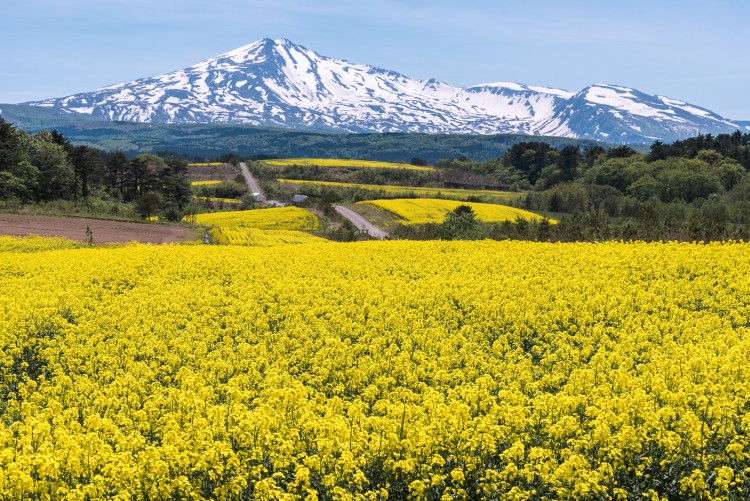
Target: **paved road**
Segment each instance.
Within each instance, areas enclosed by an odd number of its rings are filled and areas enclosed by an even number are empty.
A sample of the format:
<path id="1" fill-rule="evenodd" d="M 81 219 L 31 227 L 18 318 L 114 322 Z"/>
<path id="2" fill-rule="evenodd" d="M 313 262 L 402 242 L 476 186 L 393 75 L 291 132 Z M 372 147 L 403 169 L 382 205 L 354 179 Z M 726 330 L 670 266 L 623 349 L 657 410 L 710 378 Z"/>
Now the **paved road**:
<path id="1" fill-rule="evenodd" d="M 240 162 L 239 165 L 242 173 L 250 190 L 251 193 L 259 193 L 262 197 L 261 199 L 272 206 L 279 207 L 283 207 L 286 205 L 284 203 L 274 200 L 266 200 L 265 196 L 261 190 L 257 182 L 252 175 L 249 170 L 245 162 Z"/>
<path id="2" fill-rule="evenodd" d="M 343 206 L 335 206 L 335 210 L 354 224 L 358 228 L 362 231 L 370 234 L 371 236 L 382 239 L 388 237 L 389 234 L 378 228 L 357 213 Z"/>
<path id="3" fill-rule="evenodd" d="M 262 192 L 256 181 L 251 174 L 245 162 L 240 162 L 239 165 L 243 175 L 249 188 L 252 193 L 258 193 L 262 194 Z"/>

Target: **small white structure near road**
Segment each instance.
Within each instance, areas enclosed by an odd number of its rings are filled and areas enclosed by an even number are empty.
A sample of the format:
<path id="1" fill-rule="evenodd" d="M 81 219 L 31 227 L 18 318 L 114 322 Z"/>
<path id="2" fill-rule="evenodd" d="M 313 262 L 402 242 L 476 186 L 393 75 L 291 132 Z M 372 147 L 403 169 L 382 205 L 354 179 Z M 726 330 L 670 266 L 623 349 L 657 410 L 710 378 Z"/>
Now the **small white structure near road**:
<path id="1" fill-rule="evenodd" d="M 297 194 L 297 195 L 292 196 L 291 200 L 292 204 L 298 204 L 304 202 L 308 197 L 304 195 Z"/>
<path id="2" fill-rule="evenodd" d="M 265 196 L 261 193 L 257 192 L 255 192 L 251 194 L 255 200 L 256 201 L 261 202 L 265 202 L 266 200 Z"/>

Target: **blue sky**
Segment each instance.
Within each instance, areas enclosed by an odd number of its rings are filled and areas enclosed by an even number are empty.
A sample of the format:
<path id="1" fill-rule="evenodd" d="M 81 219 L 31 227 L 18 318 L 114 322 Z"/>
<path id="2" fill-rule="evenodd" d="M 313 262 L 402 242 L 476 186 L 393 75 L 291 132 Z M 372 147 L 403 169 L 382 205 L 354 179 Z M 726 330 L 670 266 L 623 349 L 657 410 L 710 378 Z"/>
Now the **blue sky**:
<path id="1" fill-rule="evenodd" d="M 25 0 L 5 3 L 0 18 L 0 102 L 12 103 L 61 96 L 179 69 L 262 38 L 286 38 L 328 56 L 389 68 L 416 78 L 437 78 L 462 87 L 492 81 L 512 81 L 577 91 L 591 83 L 610 83 L 633 87 L 647 93 L 665 95 L 703 106 L 730 118 L 750 120 L 750 29 L 750 3 L 743 0 L 637 0 L 617 2 L 578 0 L 488 1 L 402 0 L 213 0 Z"/>

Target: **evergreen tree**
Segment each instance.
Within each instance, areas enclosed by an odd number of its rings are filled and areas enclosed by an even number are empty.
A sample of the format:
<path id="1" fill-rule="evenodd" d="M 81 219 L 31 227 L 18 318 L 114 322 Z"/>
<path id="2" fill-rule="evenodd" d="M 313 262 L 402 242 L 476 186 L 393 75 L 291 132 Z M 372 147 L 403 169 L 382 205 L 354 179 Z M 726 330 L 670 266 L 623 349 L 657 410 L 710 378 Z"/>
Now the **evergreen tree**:
<path id="1" fill-rule="evenodd" d="M 447 214 L 445 219 L 438 230 L 439 237 L 444 240 L 463 239 L 471 238 L 474 234 L 478 226 L 478 222 L 474 210 L 468 205 L 460 205 Z"/>
<path id="2" fill-rule="evenodd" d="M 88 199 L 91 184 L 98 185 L 102 183 L 104 172 L 104 166 L 99 154 L 96 150 L 84 145 L 73 147 L 70 152 L 70 156 L 74 170 L 74 198 L 77 199 L 79 193 L 84 200 Z"/>
<path id="3" fill-rule="evenodd" d="M 125 195 L 125 185 L 128 168 L 128 159 L 124 152 L 118 150 L 110 153 L 106 153 L 104 157 L 104 162 L 106 170 L 106 176 L 107 186 L 111 192 L 119 193 L 121 197 Z"/>
<path id="4" fill-rule="evenodd" d="M 648 162 L 652 162 L 666 159 L 669 155 L 669 147 L 657 139 L 651 146 L 650 151 L 646 158 Z"/>
<path id="5" fill-rule="evenodd" d="M 190 184 L 187 175 L 187 164 L 179 160 L 168 160 L 164 166 L 158 171 L 158 180 L 160 188 L 161 196 L 164 206 L 164 212 L 166 219 L 176 221 L 182 219 L 184 212 L 191 200 L 192 192 Z"/>
<path id="6" fill-rule="evenodd" d="M 158 181 L 156 173 L 166 165 L 163 159 L 152 154 L 142 154 L 130 161 L 126 181 L 125 200 L 132 200 L 138 199 L 146 193 L 153 191 L 158 191 Z"/>
<path id="7" fill-rule="evenodd" d="M 606 156 L 606 150 L 601 146 L 597 145 L 586 148 L 583 156 L 584 162 L 588 168 L 592 167 L 597 158 L 601 156 Z"/>
<path id="8" fill-rule="evenodd" d="M 23 160 L 24 154 L 21 143 L 19 139 L 19 135 L 13 125 L 1 118 L 0 119 L 0 172 L 4 171 L 8 171 L 12 169 Z"/>
<path id="9" fill-rule="evenodd" d="M 578 146 L 569 146 L 564 148 L 559 152 L 559 156 L 557 162 L 557 167 L 560 172 L 560 181 L 562 182 L 575 180 L 578 165 L 580 157 Z"/>
<path id="10" fill-rule="evenodd" d="M 631 147 L 627 145 L 624 145 L 609 149 L 607 152 L 607 158 L 626 158 L 637 154 L 638 152 Z"/>
<path id="11" fill-rule="evenodd" d="M 74 191 L 74 170 L 63 147 L 48 140 L 49 134 L 40 134 L 36 138 L 32 138 L 30 159 L 31 163 L 39 171 L 39 181 L 35 191 L 36 201 L 46 201 L 58 199 L 69 199 L 73 197 Z"/>
<path id="12" fill-rule="evenodd" d="M 514 145 L 508 150 L 502 158 L 502 163 L 507 166 L 510 166 L 521 172 L 532 185 L 536 183 L 545 167 L 554 163 L 553 157 L 554 149 L 549 144 L 540 142 L 522 142 Z"/>

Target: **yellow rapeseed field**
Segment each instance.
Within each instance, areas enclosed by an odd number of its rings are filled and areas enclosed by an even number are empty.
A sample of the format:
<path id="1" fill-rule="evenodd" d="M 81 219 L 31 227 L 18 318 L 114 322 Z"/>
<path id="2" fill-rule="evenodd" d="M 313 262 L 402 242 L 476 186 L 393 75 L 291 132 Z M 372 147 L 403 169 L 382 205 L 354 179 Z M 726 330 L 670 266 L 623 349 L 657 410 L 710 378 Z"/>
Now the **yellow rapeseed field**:
<path id="1" fill-rule="evenodd" d="M 200 201 L 207 201 L 215 203 L 220 203 L 236 205 L 241 205 L 243 200 L 228 198 L 193 196 L 194 199 Z"/>
<path id="2" fill-rule="evenodd" d="M 363 160 L 343 159 L 311 158 L 293 158 L 289 159 L 284 159 L 264 160 L 264 164 L 275 166 L 303 166 L 336 167 L 369 168 L 394 169 L 414 170 L 423 171 L 433 171 L 435 168 L 424 166 L 416 166 L 409 164 L 387 162 Z"/>
<path id="3" fill-rule="evenodd" d="M 446 214 L 461 205 L 468 205 L 473 209 L 478 220 L 489 223 L 493 222 L 514 221 L 519 217 L 528 220 L 541 220 L 542 216 L 520 209 L 501 205 L 482 203 L 472 203 L 441 199 L 415 198 L 417 199 L 399 199 L 364 201 L 359 203 L 373 206 L 390 212 L 397 216 L 401 224 L 413 224 L 442 223 L 445 219 Z"/>
<path id="4" fill-rule="evenodd" d="M 477 190 L 446 188 L 418 187 L 364 184 L 309 180 L 276 179 L 280 183 L 303 185 L 303 184 L 326 186 L 334 188 L 357 189 L 393 194 L 431 196 L 442 196 L 461 199 L 466 199 L 473 196 L 477 196 L 502 201 L 508 201 L 515 200 L 523 196 L 525 193 L 490 190 Z"/>
<path id="5" fill-rule="evenodd" d="M 222 183 L 222 181 L 220 180 L 200 180 L 198 181 L 193 181 L 191 182 L 191 186 L 204 186 L 217 185 Z"/>
<path id="6" fill-rule="evenodd" d="M 210 230 L 211 240 L 212 243 L 222 245 L 238 245 L 267 247 L 290 244 L 316 243 L 324 243 L 329 241 L 302 231 L 284 230 L 263 230 L 255 228 L 242 227 L 238 226 L 231 226 L 229 227 L 215 227 Z"/>
<path id="7" fill-rule="evenodd" d="M 317 217 L 307 210 L 296 207 L 281 207 L 279 208 L 271 208 L 240 211 L 218 212 L 194 215 L 193 219 L 195 223 L 206 225 L 226 227 L 241 227 L 263 229 L 302 230 L 316 230 L 320 226 Z"/>
<path id="8" fill-rule="evenodd" d="M 475 499 L 558 500 L 563 499 L 738 500 L 750 497 L 750 244 L 552 244 L 525 242 L 425 242 L 387 241 L 260 248 L 223 246 L 141 246 L 47 250 L 31 241 L 36 252 L 21 252 L 23 244 L 3 244 L 0 260 L 0 491 L 1 499 L 229 499 L 280 500 Z"/>
<path id="9" fill-rule="evenodd" d="M 0 236 L 0 252 L 34 252 L 46 250 L 53 250 L 74 248 L 78 248 L 85 244 L 80 242 L 54 237 L 24 236 L 26 237 Z"/>
<path id="10" fill-rule="evenodd" d="M 216 166 L 220 166 L 227 165 L 226 163 L 220 162 L 204 162 L 202 163 L 190 163 L 189 162 L 188 167 L 197 167 Z"/>

